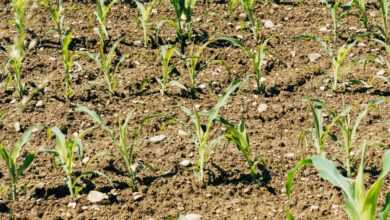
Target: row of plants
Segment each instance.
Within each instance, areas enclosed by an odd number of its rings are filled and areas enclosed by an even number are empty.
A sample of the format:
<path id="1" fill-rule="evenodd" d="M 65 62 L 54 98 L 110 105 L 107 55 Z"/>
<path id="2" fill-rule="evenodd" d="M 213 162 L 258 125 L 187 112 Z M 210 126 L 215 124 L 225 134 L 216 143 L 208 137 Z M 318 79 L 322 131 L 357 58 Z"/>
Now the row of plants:
<path id="1" fill-rule="evenodd" d="M 252 72 L 256 83 L 256 92 L 263 95 L 267 89 L 264 83 L 263 65 L 267 57 L 267 45 L 271 39 L 265 39 L 259 36 L 260 24 L 257 20 L 254 12 L 255 6 L 255 0 L 229 0 L 229 10 L 232 14 L 240 5 L 245 13 L 249 28 L 254 34 L 257 46 L 252 48 L 235 38 L 222 36 L 213 38 L 202 45 L 197 45 L 194 41 L 192 16 L 197 0 L 172 0 L 171 4 L 177 17 L 172 20 L 162 20 L 157 24 L 154 32 L 158 35 L 154 37 L 151 30 L 154 25 L 151 21 L 152 12 L 159 5 L 159 1 L 155 0 L 148 3 L 144 3 L 134 0 L 139 12 L 139 21 L 142 27 L 145 47 L 149 47 L 153 39 L 158 42 L 160 30 L 164 24 L 169 24 L 176 28 L 176 39 L 179 46 L 173 44 L 157 45 L 160 49 L 162 70 L 161 77 L 157 77 L 162 95 L 166 94 L 167 89 L 170 85 L 177 87 L 195 96 L 198 84 L 197 79 L 198 74 L 210 61 L 205 60 L 203 56 L 204 50 L 214 43 L 221 41 L 227 41 L 232 45 L 239 48 L 247 55 L 252 67 L 248 72 Z M 47 9 L 59 37 L 60 53 L 62 58 L 64 78 L 64 97 L 71 98 L 74 94 L 72 80 L 74 68 L 73 61 L 76 56 L 86 56 L 94 61 L 105 81 L 107 90 L 112 96 L 117 91 L 119 84 L 117 77 L 121 65 L 129 56 L 124 54 L 117 58 L 117 51 L 123 38 L 111 43 L 111 37 L 107 30 L 108 15 L 111 9 L 119 1 L 115 0 L 108 3 L 104 0 L 96 1 L 95 15 L 97 24 L 94 29 L 98 37 L 98 45 L 97 52 L 76 52 L 69 49 L 72 42 L 72 32 L 65 22 L 65 8 L 63 0 L 52 1 L 48 0 L 39 0 L 40 5 Z M 319 42 L 328 56 L 332 64 L 332 83 L 331 87 L 334 91 L 340 88 L 339 84 L 343 77 L 342 67 L 354 46 L 359 42 L 368 39 L 381 44 L 389 53 L 388 21 L 388 11 L 389 5 L 386 0 L 377 0 L 383 20 L 383 25 L 370 24 L 367 14 L 364 1 L 353 1 L 347 5 L 343 5 L 338 1 L 331 3 L 326 1 L 322 2 L 332 11 L 334 43 L 337 41 L 338 25 L 340 19 L 352 13 L 354 8 L 359 9 L 360 17 L 367 31 L 350 37 L 347 43 L 338 48 L 334 49 L 332 44 L 326 39 L 311 35 L 295 36 L 295 39 L 313 40 Z M 13 0 L 11 4 L 15 12 L 14 21 L 17 32 L 13 45 L 9 47 L 8 52 L 9 59 L 5 67 L 9 79 L 7 84 L 13 81 L 16 90 L 21 98 L 26 95 L 27 91 L 22 80 L 23 64 L 26 54 L 25 48 L 26 34 L 26 0 Z M 171 78 L 172 71 L 178 64 L 183 64 L 188 74 L 190 86 Z M 179 63 L 172 63 L 171 59 L 176 56 L 180 59 Z M 361 80 L 353 80 L 353 83 L 359 83 L 368 84 Z M 380 75 L 380 78 L 388 82 L 388 78 Z"/>
<path id="2" fill-rule="evenodd" d="M 329 110 L 330 119 L 324 120 L 325 103 L 319 100 L 311 99 L 310 106 L 313 117 L 313 127 L 303 131 L 301 138 L 310 146 L 314 147 L 316 153 L 298 162 L 295 167 L 287 173 L 286 190 L 289 199 L 292 200 L 294 178 L 301 169 L 305 166 L 311 165 L 318 170 L 320 176 L 342 190 L 345 199 L 346 211 L 351 220 L 361 220 L 376 219 L 378 199 L 386 177 L 390 170 L 390 151 L 386 150 L 384 154 L 382 171 L 376 181 L 366 190 L 364 182 L 365 156 L 368 145 L 367 140 L 357 144 L 359 126 L 369 111 L 377 107 L 384 100 L 376 100 L 368 102 L 353 121 L 352 106 L 343 106 L 342 111 Z M 142 128 L 148 117 L 142 119 L 138 128 L 129 133 L 129 123 L 133 118 L 133 112 L 129 112 L 124 120 L 119 118 L 117 126 L 108 126 L 106 122 L 100 115 L 84 106 L 78 106 L 75 110 L 89 116 L 93 122 L 94 126 L 74 134 L 70 137 L 66 136 L 58 127 L 48 128 L 48 138 L 55 136 L 54 146 L 38 153 L 51 153 L 54 158 L 54 162 L 62 168 L 66 185 L 72 198 L 77 198 L 83 185 L 82 178 L 91 175 L 98 175 L 107 179 L 112 184 L 112 180 L 101 171 L 89 170 L 84 158 L 83 136 L 100 128 L 111 138 L 112 144 L 119 153 L 128 178 L 127 184 L 133 191 L 137 191 L 138 181 L 138 175 L 141 169 L 151 167 L 145 163 L 141 164 L 139 158 L 135 158 L 135 149 L 141 145 L 139 139 Z M 243 116 L 238 123 L 232 122 L 222 117 L 219 113 L 222 107 L 226 105 L 229 98 L 240 86 L 241 81 L 234 81 L 230 85 L 212 108 L 207 111 L 200 111 L 195 108 L 191 109 L 183 107 L 182 111 L 188 115 L 193 125 L 192 131 L 196 152 L 194 167 L 194 177 L 201 186 L 206 186 L 208 182 L 205 171 L 217 145 L 221 143 L 222 139 L 234 144 L 245 160 L 251 175 L 254 181 L 261 185 L 264 177 L 263 170 L 266 165 L 259 155 L 253 152 Z M 33 131 L 39 130 L 39 127 L 33 127 L 24 132 L 21 138 L 10 148 L 0 145 L 0 156 L 5 163 L 10 177 L 10 196 L 14 201 L 17 197 L 17 182 L 32 163 L 37 154 L 33 153 L 26 153 L 23 159 L 19 160 L 23 147 L 30 140 Z M 332 140 L 339 146 L 344 156 L 341 168 L 328 158 L 327 151 L 328 139 Z M 384 206 L 380 213 L 380 219 L 385 220 L 390 210 L 390 194 L 388 192 Z M 295 219 L 288 208 L 287 219 Z M 360 151 L 360 161 L 355 155 Z M 78 171 L 76 176 L 75 168 L 77 163 Z M 224 129 L 219 128 L 218 124 L 223 125 Z"/>

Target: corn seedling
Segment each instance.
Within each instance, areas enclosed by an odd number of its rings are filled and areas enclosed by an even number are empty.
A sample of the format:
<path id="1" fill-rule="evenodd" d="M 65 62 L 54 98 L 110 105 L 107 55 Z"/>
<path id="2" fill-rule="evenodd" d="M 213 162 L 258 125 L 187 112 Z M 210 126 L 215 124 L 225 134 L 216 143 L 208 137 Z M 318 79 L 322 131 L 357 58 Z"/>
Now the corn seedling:
<path id="1" fill-rule="evenodd" d="M 139 20 L 142 26 L 143 30 L 144 47 L 148 47 L 148 44 L 150 40 L 149 33 L 150 28 L 151 24 L 150 23 L 150 18 L 152 13 L 153 7 L 154 9 L 159 2 L 159 0 L 154 0 L 149 3 L 146 5 L 137 0 L 134 0 L 136 4 L 139 11 Z"/>
<path id="2" fill-rule="evenodd" d="M 324 107 L 324 103 L 318 100 L 313 100 L 310 105 L 311 110 L 314 120 L 311 136 L 314 148 L 316 149 L 317 154 L 325 155 L 325 145 L 329 132 L 331 126 L 324 127 L 324 120 L 322 111 Z"/>
<path id="3" fill-rule="evenodd" d="M 26 4 L 25 0 L 12 0 L 11 5 L 14 11 L 14 20 L 17 32 L 17 35 L 14 39 L 13 45 L 9 48 L 8 52 L 9 60 L 9 64 L 11 67 L 11 72 L 10 72 L 13 76 L 9 75 L 9 79 L 13 79 L 15 86 L 20 98 L 24 95 L 26 91 L 24 85 L 22 81 L 23 64 L 25 57 L 25 47 L 24 47 L 26 36 L 25 18 L 26 16 Z"/>
<path id="4" fill-rule="evenodd" d="M 254 13 L 254 6 L 256 1 L 254 0 L 229 0 L 228 4 L 228 8 L 230 15 L 241 3 L 241 7 L 245 14 L 246 20 L 248 21 L 249 25 L 248 25 L 253 35 L 256 42 L 258 41 L 259 37 L 259 30 L 260 28 L 259 23 Z"/>
<path id="5" fill-rule="evenodd" d="M 109 39 L 109 36 L 106 28 L 107 18 L 109 12 L 114 4 L 118 2 L 118 0 L 114 0 L 106 5 L 105 0 L 98 0 L 96 5 L 96 9 L 95 13 L 99 26 L 96 31 L 99 37 L 98 53 L 93 54 L 91 53 L 86 53 L 90 58 L 95 61 L 100 71 L 104 76 L 107 86 L 108 90 L 110 94 L 114 94 L 118 86 L 118 82 L 115 73 L 119 71 L 119 68 L 124 61 L 128 55 L 124 55 L 118 60 L 114 66 L 113 65 L 116 50 L 120 43 L 122 39 L 118 39 L 112 46 L 107 54 L 105 52 L 106 46 L 105 41 Z"/>
<path id="6" fill-rule="evenodd" d="M 195 7 L 197 0 L 170 0 L 171 3 L 175 11 L 176 17 L 175 21 L 176 33 L 177 38 L 179 41 L 181 45 L 181 51 L 184 52 L 185 45 L 186 39 L 191 40 L 192 38 L 193 31 L 192 24 L 192 20 L 193 8 Z"/>
<path id="7" fill-rule="evenodd" d="M 160 47 L 160 53 L 162 68 L 162 75 L 161 79 L 157 78 L 157 80 L 159 83 L 161 87 L 160 92 L 161 92 L 161 96 L 165 94 L 171 73 L 174 67 L 174 66 L 170 64 L 170 61 L 172 57 L 176 51 L 176 48 L 171 45 L 165 45 Z"/>
<path id="8" fill-rule="evenodd" d="M 338 37 L 338 24 L 341 19 L 347 15 L 347 11 L 341 11 L 340 13 L 340 9 L 344 9 L 346 6 L 347 5 L 342 5 L 342 2 L 339 0 L 332 1 L 326 0 L 321 0 L 321 3 L 325 4 L 326 7 L 330 10 L 332 21 L 332 27 L 333 37 L 333 41 L 336 42 Z"/>
<path id="9" fill-rule="evenodd" d="M 205 180 L 204 174 L 207 163 L 211 157 L 211 153 L 220 140 L 220 137 L 212 137 L 212 131 L 214 127 L 215 120 L 217 120 L 219 116 L 219 112 L 222 107 L 226 104 L 230 96 L 240 85 L 240 81 L 233 81 L 226 90 L 225 95 L 221 96 L 215 106 L 209 111 L 201 113 L 194 109 L 193 111 L 184 107 L 182 109 L 190 118 L 193 124 L 194 128 L 194 138 L 197 151 L 197 155 L 194 172 L 196 179 L 199 183 L 204 184 Z M 205 116 L 207 120 L 205 126 L 203 126 L 201 116 Z"/>
<path id="10" fill-rule="evenodd" d="M 137 188 L 137 175 L 140 170 L 140 167 L 138 163 L 135 159 L 134 150 L 135 146 L 139 144 L 137 139 L 140 134 L 142 127 L 142 125 L 133 132 L 134 139 L 132 143 L 130 143 L 128 131 L 128 125 L 133 116 L 132 112 L 128 113 L 124 121 L 120 120 L 118 122 L 119 131 L 116 130 L 107 126 L 106 122 L 95 112 L 90 110 L 83 106 L 78 106 L 77 111 L 85 113 L 91 117 L 95 124 L 101 127 L 110 137 L 112 142 L 119 152 L 121 156 L 127 172 L 129 179 L 128 185 L 134 190 L 138 189 Z M 147 118 L 143 120 L 147 120 Z"/>
<path id="11" fill-rule="evenodd" d="M 68 138 L 63 134 L 59 128 L 55 127 L 48 130 L 49 138 L 54 134 L 56 138 L 55 146 L 54 150 L 46 150 L 46 152 L 53 154 L 57 162 L 58 162 L 65 174 L 65 182 L 72 198 L 76 198 L 82 188 L 78 185 L 81 179 L 85 175 L 81 175 L 77 177 L 74 174 L 74 170 L 76 154 L 77 153 L 78 160 L 82 161 L 82 152 L 83 146 L 80 137 L 76 135 L 72 138 Z"/>
<path id="12" fill-rule="evenodd" d="M 255 49 L 252 49 L 243 45 L 241 42 L 236 39 L 232 38 L 222 38 L 225 40 L 242 49 L 246 54 L 249 58 L 251 62 L 254 75 L 255 76 L 256 86 L 257 93 L 261 94 L 265 93 L 267 87 L 263 84 L 264 76 L 262 68 L 263 64 L 264 64 L 267 53 L 267 45 L 269 41 L 269 39 L 266 40 L 260 45 Z"/>
<path id="13" fill-rule="evenodd" d="M 337 88 L 339 79 L 342 77 L 342 67 L 345 62 L 347 59 L 352 49 L 355 45 L 357 41 L 353 41 L 352 43 L 348 43 L 343 45 L 335 51 L 332 50 L 327 43 L 320 38 L 315 36 L 307 35 L 302 35 L 297 37 L 297 39 L 310 40 L 314 40 L 318 42 L 322 47 L 325 51 L 329 58 L 331 59 L 333 76 L 332 85 L 332 89 L 334 92 Z"/>
<path id="14" fill-rule="evenodd" d="M 59 37 L 59 41 L 61 48 L 62 59 L 64 70 L 65 78 L 64 76 L 65 92 L 65 97 L 68 98 L 73 96 L 74 92 L 72 88 L 72 80 L 73 58 L 73 53 L 69 49 L 70 44 L 72 40 L 72 33 L 66 29 L 64 22 L 65 18 L 64 13 L 64 9 L 65 11 L 63 0 L 57 0 L 55 5 L 49 0 L 41 0 L 42 5 L 49 10 L 52 20 L 55 25 L 55 30 Z"/>
<path id="15" fill-rule="evenodd" d="M 107 18 L 112 6 L 118 2 L 118 0 L 114 0 L 107 4 L 106 5 L 106 0 L 97 0 L 96 3 L 96 8 L 95 15 L 98 22 L 98 29 L 97 31 L 99 35 L 100 43 L 104 45 L 104 41 L 109 39 L 109 37 L 106 26 L 107 26 Z"/>
<path id="16" fill-rule="evenodd" d="M 106 178 L 111 184 L 111 181 L 106 175 L 99 171 L 93 170 L 86 170 L 88 161 L 93 161 L 93 159 L 84 160 L 84 147 L 82 143 L 82 140 L 86 134 L 90 132 L 93 129 L 87 129 L 82 131 L 78 133 L 74 133 L 73 137 L 67 138 L 58 127 L 54 127 L 49 129 L 48 130 L 48 137 L 50 138 L 54 135 L 56 139 L 55 146 L 53 150 L 44 150 L 44 152 L 52 154 L 54 157 L 56 164 L 59 164 L 65 174 L 65 182 L 69 192 L 72 198 L 77 198 L 80 192 L 83 188 L 82 183 L 82 178 L 94 175 L 98 175 Z M 75 167 L 77 163 L 80 165 L 81 169 L 80 173 L 76 176 L 75 171 Z M 94 156 L 97 157 L 103 155 L 98 153 Z M 104 151 L 101 153 L 105 153 Z"/>
<path id="17" fill-rule="evenodd" d="M 289 171 L 286 184 L 286 191 L 289 198 L 291 198 L 291 196 L 295 174 L 303 167 L 309 165 L 313 165 L 319 173 L 322 178 L 328 181 L 333 185 L 341 189 L 344 196 L 345 205 L 345 209 L 350 220 L 375 220 L 378 200 L 380 192 L 385 180 L 385 178 L 390 171 L 390 150 L 385 151 L 383 159 L 383 168 L 377 180 L 367 189 L 365 188 L 364 177 L 364 168 L 365 170 L 364 160 L 366 145 L 365 143 L 362 148 L 362 154 L 357 176 L 354 180 L 343 176 L 339 171 L 334 163 L 326 158 L 322 155 L 317 155 L 313 156 L 308 159 L 301 160 L 293 169 Z M 386 219 L 389 211 L 389 199 L 387 199 L 380 215 L 380 219 Z M 293 219 L 292 214 L 288 212 L 287 216 Z"/>
<path id="18" fill-rule="evenodd" d="M 119 70 L 120 66 L 122 65 L 124 61 L 127 57 L 127 55 L 122 55 L 119 60 L 115 61 L 114 59 L 116 56 L 116 50 L 118 47 L 122 39 L 120 39 L 115 42 L 114 43 L 107 54 L 105 53 L 103 48 L 99 48 L 99 53 L 87 53 L 88 56 L 95 62 L 98 67 L 100 71 L 104 76 L 107 87 L 110 94 L 114 94 L 118 86 L 118 81 L 116 76 L 115 75 Z"/>
<path id="19" fill-rule="evenodd" d="M 310 108 L 313 119 L 313 126 L 308 132 L 310 137 L 311 145 L 315 148 L 316 154 L 321 155 L 326 155 L 326 142 L 329 137 L 336 138 L 331 133 L 331 129 L 335 126 L 338 116 L 333 118 L 329 123 L 325 123 L 323 110 L 325 109 L 325 103 L 320 100 L 316 99 L 310 99 Z M 300 138 L 305 140 L 306 136 L 306 132 L 302 133 Z"/>
<path id="20" fill-rule="evenodd" d="M 338 49 L 336 54 L 332 59 L 333 77 L 333 81 L 332 90 L 336 90 L 337 88 L 338 81 L 342 74 L 342 72 L 341 68 L 343 64 L 348 56 L 351 50 L 355 44 L 355 42 L 347 44 L 345 44 L 341 47 Z"/>
<path id="21" fill-rule="evenodd" d="M 234 124 L 222 118 L 221 117 L 221 122 L 226 128 L 225 135 L 224 135 L 227 140 L 235 145 L 238 150 L 244 157 L 248 165 L 252 178 L 257 179 L 261 178 L 262 173 L 261 168 L 263 164 L 261 160 L 258 156 L 254 156 L 250 144 L 249 136 L 248 136 L 246 128 L 244 119 L 241 119 L 238 124 Z"/>
<path id="22" fill-rule="evenodd" d="M 69 98 L 73 96 L 74 92 L 72 88 L 72 76 L 73 62 L 73 58 L 74 54 L 70 51 L 69 50 L 70 43 L 72 42 L 72 34 L 71 32 L 67 32 L 65 36 L 62 40 L 62 48 L 61 50 L 62 54 L 63 62 L 65 77 L 64 81 L 65 83 L 65 97 Z"/>
<path id="23" fill-rule="evenodd" d="M 368 17 L 366 7 L 366 0 L 353 0 L 353 2 L 352 3 L 358 8 L 359 12 L 360 19 L 366 29 L 369 30 Z"/>
<path id="24" fill-rule="evenodd" d="M 11 181 L 10 185 L 11 185 L 10 195 L 12 200 L 16 200 L 17 190 L 17 182 L 31 164 L 35 157 L 35 155 L 29 152 L 24 159 L 21 165 L 18 165 L 17 161 L 20 156 L 23 146 L 30 140 L 32 133 L 32 129 L 28 129 L 28 130 L 24 132 L 21 138 L 8 150 L 0 143 L 0 158 L 4 161 L 8 171 Z"/>
<path id="25" fill-rule="evenodd" d="M 362 111 L 358 115 L 354 121 L 352 121 L 351 116 L 351 106 L 346 106 L 340 114 L 337 114 L 334 110 L 331 114 L 335 121 L 335 125 L 340 129 L 342 139 L 339 145 L 341 145 L 344 151 L 345 155 L 344 165 L 347 172 L 347 176 L 351 176 L 351 160 L 352 158 L 351 151 L 354 147 L 357 135 L 357 131 L 360 124 L 363 119 L 369 111 L 384 100 L 374 100 L 376 101 L 371 101 L 366 105 L 364 107 Z"/>
<path id="26" fill-rule="evenodd" d="M 197 92 L 198 85 L 197 78 L 201 69 L 205 67 L 207 65 L 201 63 L 201 60 L 203 52 L 207 47 L 210 43 L 211 43 L 223 38 L 217 38 L 219 39 L 211 40 L 198 47 L 194 45 L 189 51 L 188 55 L 180 54 L 185 63 L 185 67 L 187 71 L 190 80 L 190 84 L 191 85 L 187 86 L 177 81 L 173 81 L 172 80 L 171 85 L 175 86 L 188 92 L 193 96 L 195 96 Z"/>

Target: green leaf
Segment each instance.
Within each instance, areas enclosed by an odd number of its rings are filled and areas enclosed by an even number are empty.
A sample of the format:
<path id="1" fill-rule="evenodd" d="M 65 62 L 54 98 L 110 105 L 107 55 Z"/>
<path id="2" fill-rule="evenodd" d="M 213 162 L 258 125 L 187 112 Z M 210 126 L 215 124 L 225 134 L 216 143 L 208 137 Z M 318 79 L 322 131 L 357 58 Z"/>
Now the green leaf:
<path id="1" fill-rule="evenodd" d="M 35 159 L 35 155 L 31 153 L 29 153 L 23 161 L 23 164 L 19 167 L 17 171 L 17 175 L 19 176 L 23 175 L 24 171 L 29 167 L 34 159 Z"/>
<path id="2" fill-rule="evenodd" d="M 1 143 L 0 146 L 0 157 L 5 161 L 7 166 L 8 166 L 9 162 L 11 162 L 10 157 L 7 151 L 3 145 Z"/>
<path id="3" fill-rule="evenodd" d="M 18 158 L 22 147 L 30 140 L 32 133 L 32 128 L 30 128 L 24 132 L 22 136 L 14 145 L 10 153 L 10 156 L 14 162 L 15 163 L 16 163 L 16 159 Z"/>
<path id="4" fill-rule="evenodd" d="M 348 200 L 353 201 L 353 187 L 351 181 L 347 178 L 341 175 L 340 173 L 333 162 L 327 159 L 323 156 L 317 155 L 311 157 L 314 166 L 317 170 L 322 178 L 328 181 L 335 186 L 341 188 L 343 192 L 346 196 Z"/>
<path id="5" fill-rule="evenodd" d="M 390 193 L 387 193 L 385 203 L 383 209 L 381 211 L 380 216 L 380 220 L 387 220 L 388 218 L 388 216 L 390 212 Z"/>
<path id="6" fill-rule="evenodd" d="M 93 119 L 94 123 L 98 124 L 99 125 L 104 125 L 105 123 L 101 117 L 94 111 L 91 110 L 84 106 L 78 105 L 76 109 L 77 112 L 82 112 L 87 114 Z"/>
<path id="7" fill-rule="evenodd" d="M 54 133 L 54 134 L 56 137 L 56 152 L 57 152 L 60 159 L 64 163 L 65 163 L 67 156 L 67 144 L 65 136 L 59 128 L 55 127 L 50 130 Z"/>
<path id="8" fill-rule="evenodd" d="M 208 119 L 208 123 L 210 123 L 216 119 L 217 119 L 219 112 L 219 111 L 227 102 L 227 101 L 233 92 L 239 87 L 241 83 L 239 80 L 236 80 L 232 82 L 226 90 L 225 93 L 222 97 L 220 97 L 216 105 L 210 110 Z"/>
<path id="9" fill-rule="evenodd" d="M 294 180 L 295 177 L 297 173 L 298 172 L 305 166 L 313 164 L 311 159 L 302 159 L 290 170 L 288 171 L 286 183 L 286 192 L 289 199 L 291 199 L 291 195 L 293 190 Z"/>

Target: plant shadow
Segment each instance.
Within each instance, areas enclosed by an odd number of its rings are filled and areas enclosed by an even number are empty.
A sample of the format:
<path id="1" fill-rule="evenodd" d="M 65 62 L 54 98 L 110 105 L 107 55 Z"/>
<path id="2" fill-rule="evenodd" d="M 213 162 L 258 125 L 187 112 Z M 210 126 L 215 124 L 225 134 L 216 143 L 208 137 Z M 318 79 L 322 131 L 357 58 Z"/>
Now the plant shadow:
<path id="1" fill-rule="evenodd" d="M 260 166 L 259 168 L 261 172 L 261 176 L 255 177 L 249 174 L 241 174 L 237 177 L 233 177 L 232 178 L 233 174 L 226 171 L 216 164 L 212 162 L 211 164 L 213 168 L 217 170 L 218 174 L 211 170 L 210 169 L 208 170 L 210 178 L 208 182 L 208 185 L 218 186 L 221 185 L 236 185 L 240 184 L 251 185 L 258 185 L 262 187 L 264 187 L 271 193 L 275 195 L 276 195 L 276 189 L 270 186 L 269 183 L 270 183 L 272 179 L 271 172 L 264 166 Z"/>
<path id="2" fill-rule="evenodd" d="M 10 212 L 10 208 L 8 207 L 6 203 L 2 202 L 0 202 L 0 213 L 9 213 Z"/>

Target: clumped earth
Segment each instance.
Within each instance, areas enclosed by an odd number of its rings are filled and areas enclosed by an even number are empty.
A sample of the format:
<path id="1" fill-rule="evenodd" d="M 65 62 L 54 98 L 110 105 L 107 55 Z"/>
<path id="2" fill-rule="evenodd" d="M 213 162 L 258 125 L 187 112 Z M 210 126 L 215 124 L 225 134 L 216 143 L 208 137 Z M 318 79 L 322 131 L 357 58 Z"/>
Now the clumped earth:
<path id="1" fill-rule="evenodd" d="M 39 153 L 32 166 L 18 184 L 25 187 L 17 202 L 9 202 L 3 189 L 0 201 L 0 217 L 6 220 L 11 209 L 16 219 L 162 219 L 175 218 L 181 214 L 194 213 L 201 215 L 203 219 L 284 219 L 284 210 L 290 206 L 297 219 L 348 219 L 344 211 L 341 191 L 319 178 L 317 172 L 310 168 L 304 169 L 298 176 L 291 205 L 289 203 L 284 188 L 287 171 L 298 161 L 314 153 L 313 148 L 299 145 L 298 138 L 302 130 L 312 126 L 312 118 L 305 97 L 316 97 L 325 101 L 330 109 L 340 109 L 343 103 L 352 104 L 355 114 L 369 100 L 383 98 L 386 102 L 368 114 L 359 130 L 358 143 L 367 140 L 377 145 L 368 149 L 366 178 L 370 182 L 376 179 L 382 161 L 383 149 L 389 149 L 389 127 L 383 122 L 390 121 L 389 85 L 373 76 L 384 67 L 372 62 L 363 61 L 379 55 L 389 60 L 383 48 L 371 41 L 364 41 L 355 46 L 346 64 L 344 80 L 357 79 L 368 81 L 373 86 L 368 88 L 361 85 L 348 86 L 344 91 L 333 92 L 326 86 L 331 75 L 331 65 L 330 60 L 317 42 L 294 40 L 293 36 L 304 34 L 314 34 L 325 38 L 331 36 L 331 18 L 328 9 L 315 0 L 301 2 L 257 3 L 256 14 L 261 21 L 272 21 L 274 27 L 261 29 L 262 38 L 271 38 L 269 45 L 269 55 L 265 66 L 267 95 L 255 95 L 254 80 L 242 86 L 240 91 L 232 97 L 221 113 L 226 118 L 238 121 L 241 115 L 245 118 L 254 151 L 262 157 L 268 171 L 268 179 L 260 186 L 251 179 L 244 160 L 233 145 L 225 143 L 218 145 L 209 164 L 208 177 L 210 181 L 206 187 L 199 187 L 194 178 L 192 167 L 179 165 L 184 160 L 195 161 L 195 146 L 190 135 L 191 123 L 179 107 L 198 106 L 203 110 L 212 107 L 223 90 L 234 79 L 243 79 L 251 69 L 250 62 L 240 49 L 230 46 L 207 48 L 202 60 L 224 60 L 227 67 L 213 63 L 200 73 L 200 82 L 204 85 L 198 98 L 193 99 L 172 88 L 167 96 L 161 96 L 155 78 L 162 74 L 158 48 L 144 48 L 142 42 L 142 29 L 137 23 L 137 10 L 133 4 L 122 2 L 114 6 L 109 18 L 108 30 L 113 40 L 124 37 L 119 49 L 121 53 L 128 53 L 129 57 L 118 75 L 121 89 L 111 97 L 106 90 L 103 79 L 94 63 L 84 56 L 78 56 L 74 82 L 75 95 L 69 102 L 63 99 L 63 73 L 56 36 L 50 31 L 53 26 L 46 10 L 31 5 L 28 18 L 29 40 L 36 39 L 38 44 L 28 52 L 24 68 L 24 80 L 31 91 L 47 80 L 47 84 L 35 94 L 22 112 L 14 90 L 0 91 L 0 109 L 2 114 L 0 138 L 7 147 L 27 128 L 36 124 L 42 124 L 46 127 L 58 126 L 69 135 L 93 124 L 86 115 L 75 112 L 76 105 L 81 104 L 97 112 L 114 126 L 118 116 L 123 116 L 131 109 L 137 117 L 129 124 L 133 128 L 137 127 L 137 122 L 146 115 L 160 113 L 161 117 L 153 120 L 144 127 L 142 134 L 142 143 L 136 148 L 136 157 L 152 166 L 154 170 L 145 170 L 141 173 L 139 192 L 135 193 L 124 184 L 125 178 L 119 155 L 106 134 L 98 128 L 84 139 L 86 154 L 92 161 L 89 168 L 103 172 L 115 182 L 113 187 L 102 177 L 93 177 L 85 180 L 86 186 L 79 199 L 73 201 L 67 191 L 60 168 L 53 166 L 51 155 Z M 239 28 L 242 18 L 239 11 L 229 17 L 226 1 L 199 1 L 194 12 L 194 29 L 204 37 L 233 36 L 240 38 L 247 46 L 255 47 L 250 31 Z M 95 3 L 88 0 L 66 1 L 66 22 L 74 34 L 73 51 L 96 51 L 97 35 L 93 32 Z M 3 48 L 11 44 L 15 34 L 10 3 L 6 0 L 0 2 L 0 62 L 6 62 L 6 54 Z M 344 44 L 350 35 L 362 28 L 357 16 L 350 16 L 341 20 L 337 46 Z M 29 152 L 37 152 L 53 146 L 53 140 L 49 140 L 44 130 L 36 133 L 26 148 Z M 164 18 L 174 18 L 174 13 L 168 1 L 163 0 L 152 17 L 154 24 Z M 109 198 L 94 205 L 86 199 L 91 190 L 105 192 Z M 167 26 L 161 31 L 161 39 L 165 42 L 175 42 L 174 28 Z M 333 143 L 329 143 L 329 156 L 341 162 L 343 152 Z M 0 185 L 5 189 L 9 180 L 3 163 L 0 164 Z M 380 21 L 375 4 L 369 1 L 368 7 L 370 19 Z M 390 179 L 386 178 L 380 200 L 382 205 L 384 195 L 390 191 Z M 176 56 L 172 62 L 177 64 L 177 73 L 185 77 L 186 72 Z M 165 134 L 165 139 L 157 143 L 149 143 L 148 138 Z M 318 59 L 310 61 L 308 55 L 315 53 L 322 55 Z M 20 129 L 15 130 L 15 125 L 20 125 Z"/>

